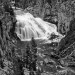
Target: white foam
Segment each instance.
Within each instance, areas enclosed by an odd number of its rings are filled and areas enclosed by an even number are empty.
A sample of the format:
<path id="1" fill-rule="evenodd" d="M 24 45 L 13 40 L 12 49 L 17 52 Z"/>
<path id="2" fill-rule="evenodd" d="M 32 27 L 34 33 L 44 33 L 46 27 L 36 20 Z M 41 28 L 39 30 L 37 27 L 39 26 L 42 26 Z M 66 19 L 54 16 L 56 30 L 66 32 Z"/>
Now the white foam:
<path id="1" fill-rule="evenodd" d="M 40 18 L 34 18 L 33 15 L 32 15 L 29 13 L 24 13 L 26 14 L 16 15 L 17 23 L 16 31 L 17 35 L 21 40 L 22 41 L 30 41 L 33 36 L 35 39 L 48 39 L 48 36 L 52 35 L 50 34 L 54 32 L 56 35 L 60 35 L 63 36 L 57 32 L 57 28 L 56 25 L 52 24 L 53 23 L 49 23 L 45 21 L 44 21 Z"/>

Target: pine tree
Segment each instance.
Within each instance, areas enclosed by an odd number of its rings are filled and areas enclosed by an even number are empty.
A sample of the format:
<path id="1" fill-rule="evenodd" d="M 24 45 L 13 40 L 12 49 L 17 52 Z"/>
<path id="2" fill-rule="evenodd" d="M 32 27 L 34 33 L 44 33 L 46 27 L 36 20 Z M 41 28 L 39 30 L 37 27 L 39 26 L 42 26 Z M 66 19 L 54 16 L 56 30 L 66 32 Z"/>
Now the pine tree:
<path id="1" fill-rule="evenodd" d="M 31 41 L 31 45 L 34 49 L 35 47 L 36 49 L 37 45 L 35 41 L 34 37 L 32 37 Z"/>
<path id="2" fill-rule="evenodd" d="M 31 56 L 32 58 L 30 48 L 29 44 L 27 44 L 26 49 L 26 68 L 30 69 L 30 65 L 32 61 L 30 60 L 32 59 Z"/>
<path id="3" fill-rule="evenodd" d="M 31 42 L 31 46 L 32 50 L 31 48 L 32 52 L 31 50 L 32 56 L 32 60 L 33 58 L 32 63 L 32 67 L 34 71 L 36 71 L 36 67 L 37 55 L 36 56 L 37 52 L 37 45 L 33 37 L 32 36 Z"/>
<path id="4" fill-rule="evenodd" d="M 3 70 L 4 67 L 4 64 L 3 63 L 1 51 L 0 52 L 0 66 Z"/>

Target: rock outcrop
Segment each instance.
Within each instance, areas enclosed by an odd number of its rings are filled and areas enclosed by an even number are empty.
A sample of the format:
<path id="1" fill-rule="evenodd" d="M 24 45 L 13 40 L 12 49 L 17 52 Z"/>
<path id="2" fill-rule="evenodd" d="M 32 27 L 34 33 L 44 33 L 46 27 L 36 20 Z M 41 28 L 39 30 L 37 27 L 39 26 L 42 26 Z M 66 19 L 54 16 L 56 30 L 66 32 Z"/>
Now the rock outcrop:
<path id="1" fill-rule="evenodd" d="M 64 50 L 64 49 L 68 47 L 73 43 L 75 42 L 75 19 L 71 21 L 70 24 L 70 29 L 65 37 L 60 41 L 58 50 L 59 52 L 59 53 Z"/>

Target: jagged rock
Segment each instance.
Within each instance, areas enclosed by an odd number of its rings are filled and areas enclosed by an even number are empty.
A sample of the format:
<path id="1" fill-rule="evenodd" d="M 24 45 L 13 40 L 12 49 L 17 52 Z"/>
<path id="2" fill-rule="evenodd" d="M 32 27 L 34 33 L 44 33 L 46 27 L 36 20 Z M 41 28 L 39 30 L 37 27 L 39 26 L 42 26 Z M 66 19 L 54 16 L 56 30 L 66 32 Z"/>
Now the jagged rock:
<path id="1" fill-rule="evenodd" d="M 74 42 L 75 42 L 75 19 L 71 21 L 70 24 L 70 29 L 65 37 L 60 41 L 58 49 L 59 53 L 63 51 L 64 49 L 68 47 Z"/>

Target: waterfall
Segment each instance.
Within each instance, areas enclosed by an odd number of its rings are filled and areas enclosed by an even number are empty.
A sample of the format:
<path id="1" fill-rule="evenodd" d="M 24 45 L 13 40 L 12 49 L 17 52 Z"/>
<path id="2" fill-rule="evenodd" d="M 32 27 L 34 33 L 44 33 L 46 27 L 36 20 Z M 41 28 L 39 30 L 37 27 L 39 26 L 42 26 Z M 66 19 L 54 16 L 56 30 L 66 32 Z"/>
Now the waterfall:
<path id="1" fill-rule="evenodd" d="M 48 22 L 44 21 L 40 18 L 39 17 L 35 18 L 32 14 L 28 13 L 23 13 L 25 14 L 16 15 L 17 23 L 16 30 L 15 31 L 17 35 L 20 39 L 22 41 L 27 41 L 31 40 L 32 36 L 33 37 L 36 39 L 48 39 L 48 36 L 52 35 L 51 34 L 51 33 L 55 33 L 57 35 L 62 35 L 57 32 L 57 28 L 56 25 L 53 24 Z"/>

